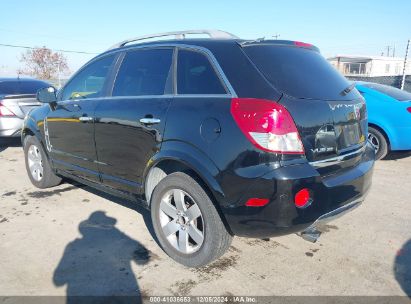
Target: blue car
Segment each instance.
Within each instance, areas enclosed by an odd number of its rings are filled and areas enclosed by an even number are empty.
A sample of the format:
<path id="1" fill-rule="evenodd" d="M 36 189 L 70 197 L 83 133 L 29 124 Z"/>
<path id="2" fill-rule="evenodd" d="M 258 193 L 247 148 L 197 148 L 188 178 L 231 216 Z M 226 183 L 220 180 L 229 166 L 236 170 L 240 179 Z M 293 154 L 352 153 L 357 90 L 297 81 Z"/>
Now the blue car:
<path id="1" fill-rule="evenodd" d="M 369 130 L 368 138 L 375 149 L 376 153 L 376 159 L 383 159 L 390 151 L 411 150 L 411 93 L 390 86 L 373 83 L 363 82 L 356 82 L 355 87 L 365 98 L 368 111 L 368 116 Z"/>

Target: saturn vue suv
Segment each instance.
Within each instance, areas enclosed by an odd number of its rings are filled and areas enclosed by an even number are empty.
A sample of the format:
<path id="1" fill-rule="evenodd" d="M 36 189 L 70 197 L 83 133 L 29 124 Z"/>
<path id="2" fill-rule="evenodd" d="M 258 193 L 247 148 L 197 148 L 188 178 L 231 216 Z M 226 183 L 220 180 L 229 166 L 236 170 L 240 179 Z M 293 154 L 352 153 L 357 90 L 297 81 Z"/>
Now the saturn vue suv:
<path id="1" fill-rule="evenodd" d="M 22 138 L 28 175 L 32 183 L 39 188 L 56 187 L 65 177 L 132 201 L 150 209 L 153 227 L 159 243 L 165 252 L 179 263 L 192 267 L 204 265 L 220 257 L 230 245 L 233 236 L 267 238 L 293 233 L 297 233 L 309 240 L 316 240 L 319 225 L 358 206 L 363 200 L 371 184 L 375 152 L 367 140 L 367 114 L 364 100 L 357 90 L 326 61 L 315 46 L 303 42 L 276 40 L 244 40 L 226 32 L 214 30 L 196 30 L 149 35 L 126 40 L 94 58 L 78 71 L 58 93 L 52 86 L 38 91 L 37 98 L 44 105 L 33 110 L 26 116 L 22 132 Z M 155 39 L 171 35 L 171 39 Z"/>

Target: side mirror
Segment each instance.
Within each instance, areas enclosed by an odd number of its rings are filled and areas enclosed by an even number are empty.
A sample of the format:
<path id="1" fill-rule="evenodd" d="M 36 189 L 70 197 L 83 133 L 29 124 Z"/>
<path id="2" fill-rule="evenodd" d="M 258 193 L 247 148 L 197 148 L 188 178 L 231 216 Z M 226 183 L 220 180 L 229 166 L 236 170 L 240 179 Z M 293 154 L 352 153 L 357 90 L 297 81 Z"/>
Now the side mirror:
<path id="1" fill-rule="evenodd" d="M 55 90 L 55 88 L 50 86 L 50 87 L 43 88 L 39 90 L 38 91 L 36 97 L 39 102 L 44 103 L 49 103 L 49 104 L 57 102 L 56 88 Z"/>

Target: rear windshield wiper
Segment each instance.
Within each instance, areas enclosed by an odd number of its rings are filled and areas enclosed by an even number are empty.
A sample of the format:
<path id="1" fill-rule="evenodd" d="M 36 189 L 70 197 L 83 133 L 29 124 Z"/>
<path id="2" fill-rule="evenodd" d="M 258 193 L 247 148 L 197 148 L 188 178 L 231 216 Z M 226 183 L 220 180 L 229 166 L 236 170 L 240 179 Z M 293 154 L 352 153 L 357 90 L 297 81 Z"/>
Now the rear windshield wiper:
<path id="1" fill-rule="evenodd" d="M 340 92 L 340 95 L 344 96 L 351 92 L 355 87 L 356 83 L 353 83 L 351 84 L 346 88 L 344 90 Z"/>
<path id="2" fill-rule="evenodd" d="M 251 40 L 247 40 L 239 43 L 240 47 L 241 46 L 249 44 L 257 43 L 265 41 L 265 37 L 260 37 L 262 38 L 259 38 Z"/>

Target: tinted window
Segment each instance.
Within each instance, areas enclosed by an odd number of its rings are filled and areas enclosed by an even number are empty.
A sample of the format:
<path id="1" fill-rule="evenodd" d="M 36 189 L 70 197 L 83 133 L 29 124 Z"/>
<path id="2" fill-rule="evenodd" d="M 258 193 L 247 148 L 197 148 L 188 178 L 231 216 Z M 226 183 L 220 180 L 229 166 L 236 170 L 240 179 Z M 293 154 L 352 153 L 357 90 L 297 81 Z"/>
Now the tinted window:
<path id="1" fill-rule="evenodd" d="M 179 50 L 178 54 L 177 77 L 177 94 L 226 94 L 226 92 L 214 69 L 208 59 L 202 54 L 198 52 L 182 50 Z"/>
<path id="2" fill-rule="evenodd" d="M 110 68 L 113 62 L 115 55 L 111 55 L 97 60 L 87 66 L 76 75 L 70 81 L 63 89 L 62 96 L 62 100 L 73 99 L 89 98 L 93 98 L 101 96 L 103 87 Z"/>
<path id="3" fill-rule="evenodd" d="M 171 94 L 171 68 L 173 49 L 153 49 L 151 50 L 141 50 L 129 52 L 126 55 L 123 61 L 115 82 L 112 95 L 115 96 L 130 96 L 153 95 L 161 95 L 165 93 L 166 87 Z"/>
<path id="4" fill-rule="evenodd" d="M 350 98 L 354 91 L 350 94 L 344 97 L 339 93 L 349 86 L 348 81 L 332 67 L 322 55 L 316 51 L 303 48 L 282 46 L 266 45 L 253 45 L 244 47 L 245 52 L 256 65 L 259 70 L 263 73 L 270 83 L 280 91 L 294 97 L 301 98 L 335 99 Z"/>
<path id="5" fill-rule="evenodd" d="M 395 88 L 394 87 L 380 84 L 372 83 L 358 83 L 361 85 L 368 88 L 376 90 L 382 93 L 400 101 L 411 101 L 411 93 Z"/>
<path id="6" fill-rule="evenodd" d="M 48 87 L 51 85 L 45 82 L 33 80 L 34 81 L 21 80 L 23 81 L 16 80 L 14 81 L 0 81 L 0 94 L 10 95 L 15 94 L 36 94 L 38 90 L 42 88 Z"/>

